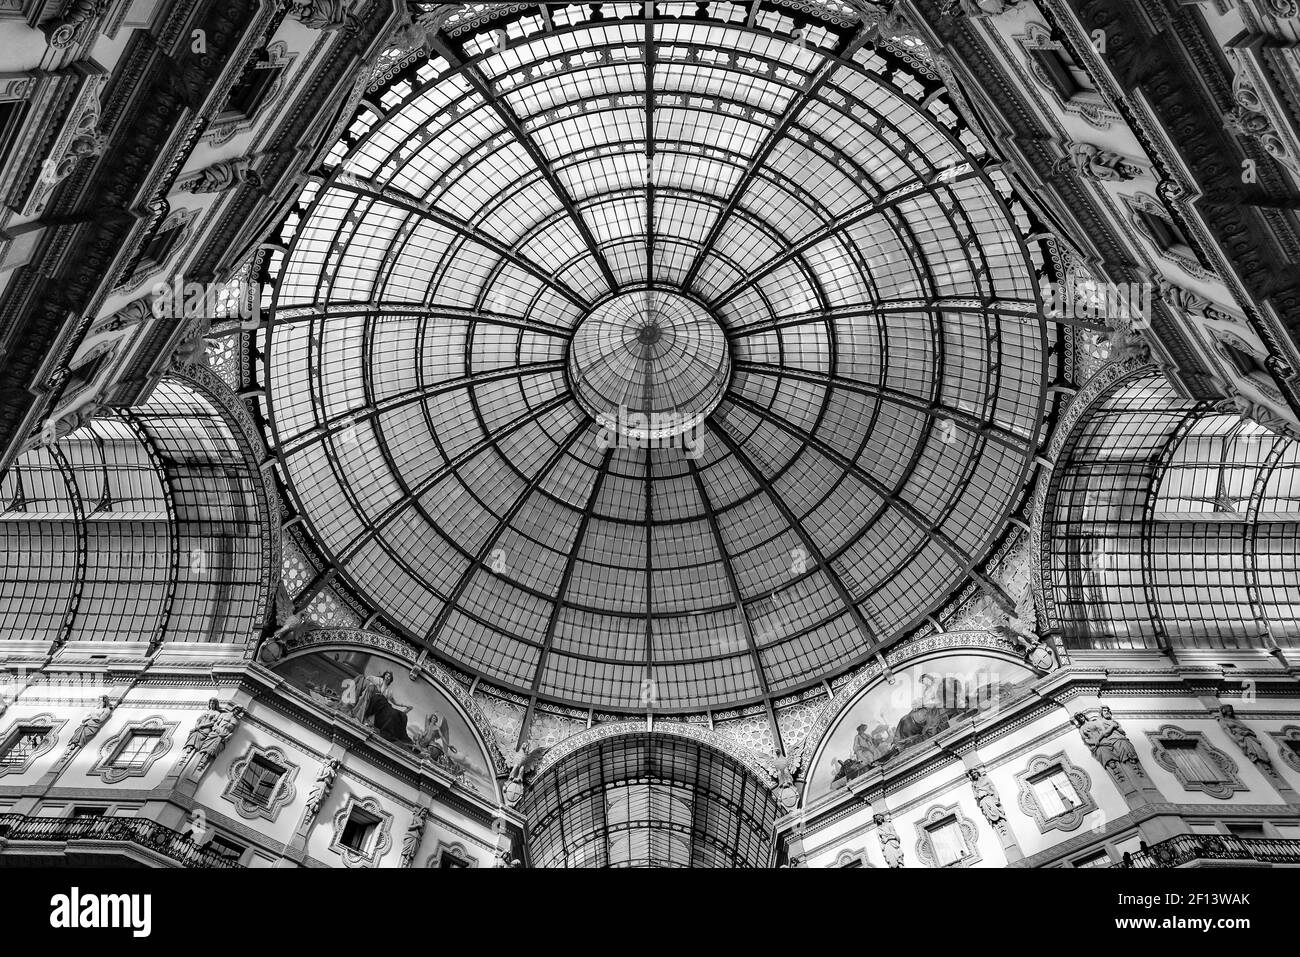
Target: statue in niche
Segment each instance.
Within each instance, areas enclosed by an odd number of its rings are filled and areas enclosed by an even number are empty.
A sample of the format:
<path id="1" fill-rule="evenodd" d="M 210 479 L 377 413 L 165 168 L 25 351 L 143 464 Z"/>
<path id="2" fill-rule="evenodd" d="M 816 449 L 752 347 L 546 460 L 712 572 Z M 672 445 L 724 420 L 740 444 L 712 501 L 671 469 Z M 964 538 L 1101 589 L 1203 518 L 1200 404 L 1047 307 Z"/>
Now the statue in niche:
<path id="1" fill-rule="evenodd" d="M 1081 736 L 1096 760 L 1112 773 L 1118 773 L 1126 766 L 1131 768 L 1140 776 L 1144 776 L 1136 750 L 1119 723 L 1113 716 L 1110 707 L 1102 706 L 1095 717 L 1081 712 L 1075 714 L 1074 720 L 1080 731 Z"/>
<path id="2" fill-rule="evenodd" d="M 1005 836 L 1008 831 L 1008 823 L 1004 808 L 992 782 L 988 777 L 984 766 L 968 769 L 968 777 L 970 778 L 977 805 L 989 823 L 1000 835 Z"/>
<path id="3" fill-rule="evenodd" d="M 333 786 L 341 761 L 338 757 L 330 757 L 325 762 L 318 774 L 307 798 L 304 823 L 308 823 L 314 819 L 320 811 Z"/>
<path id="4" fill-rule="evenodd" d="M 901 868 L 904 863 L 904 853 L 901 846 L 901 841 L 894 826 L 890 815 L 877 813 L 873 819 L 876 825 L 883 855 L 890 868 Z"/>
<path id="5" fill-rule="evenodd" d="M 418 807 L 415 811 L 411 822 L 408 826 L 404 839 L 401 860 L 401 867 L 410 867 L 415 857 L 423 837 L 423 833 L 429 814 L 429 809 L 425 807 Z"/>
<path id="6" fill-rule="evenodd" d="M 1225 704 L 1220 707 L 1216 719 L 1225 732 L 1248 758 L 1253 763 L 1269 774 L 1275 774 L 1271 758 L 1253 729 L 1249 728 L 1241 719 L 1236 716 L 1234 706 Z"/>
<path id="7" fill-rule="evenodd" d="M 101 695 L 99 707 L 84 718 L 72 736 L 69 743 L 69 750 L 75 750 L 79 749 L 89 742 L 101 729 L 111 715 L 113 707 L 110 703 L 108 695 Z"/>

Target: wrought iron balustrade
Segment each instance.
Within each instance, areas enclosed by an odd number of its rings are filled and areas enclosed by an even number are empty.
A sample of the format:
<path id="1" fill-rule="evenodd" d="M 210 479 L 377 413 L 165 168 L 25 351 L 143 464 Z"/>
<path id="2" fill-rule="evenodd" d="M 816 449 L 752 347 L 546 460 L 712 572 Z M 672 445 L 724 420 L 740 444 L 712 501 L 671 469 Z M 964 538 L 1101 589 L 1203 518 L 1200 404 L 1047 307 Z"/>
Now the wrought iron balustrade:
<path id="1" fill-rule="evenodd" d="M 1126 853 L 1123 860 L 1114 866 L 1120 868 L 1146 869 L 1178 867 L 1197 860 L 1234 861 L 1300 865 L 1300 839 L 1246 838 L 1230 835 L 1202 834 L 1187 834 L 1173 837 L 1150 846 L 1136 853 Z"/>
<path id="2" fill-rule="evenodd" d="M 139 818 L 91 816 L 66 818 L 0 814 L 0 843 L 23 841 L 67 842 L 74 841 L 101 841 L 129 843 L 171 858 L 184 867 L 237 868 L 242 866 L 235 860 L 210 847 L 196 843 L 190 836 L 146 819 Z"/>

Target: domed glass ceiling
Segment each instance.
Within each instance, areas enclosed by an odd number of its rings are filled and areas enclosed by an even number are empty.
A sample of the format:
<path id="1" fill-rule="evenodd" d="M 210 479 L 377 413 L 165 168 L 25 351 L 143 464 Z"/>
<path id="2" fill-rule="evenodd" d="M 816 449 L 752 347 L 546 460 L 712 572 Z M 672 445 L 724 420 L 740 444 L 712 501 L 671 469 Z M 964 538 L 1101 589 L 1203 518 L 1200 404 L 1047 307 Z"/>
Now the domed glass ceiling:
<path id="1" fill-rule="evenodd" d="M 527 696 L 613 710 L 698 710 L 767 700 L 853 667 L 918 625 L 960 587 L 986 554 L 1022 487 L 1044 408 L 1045 338 L 1030 261 L 1012 218 L 938 85 L 862 29 L 805 24 L 801 39 L 767 10 L 747 24 L 751 4 L 711 3 L 707 22 L 693 4 L 659 4 L 654 20 L 637 4 L 560 7 L 512 23 L 503 46 L 494 26 L 430 40 L 429 54 L 377 87 L 306 193 L 280 276 L 265 361 L 271 430 L 294 503 L 336 578 L 371 605 L 377 623 L 422 642 L 437 656 Z"/>

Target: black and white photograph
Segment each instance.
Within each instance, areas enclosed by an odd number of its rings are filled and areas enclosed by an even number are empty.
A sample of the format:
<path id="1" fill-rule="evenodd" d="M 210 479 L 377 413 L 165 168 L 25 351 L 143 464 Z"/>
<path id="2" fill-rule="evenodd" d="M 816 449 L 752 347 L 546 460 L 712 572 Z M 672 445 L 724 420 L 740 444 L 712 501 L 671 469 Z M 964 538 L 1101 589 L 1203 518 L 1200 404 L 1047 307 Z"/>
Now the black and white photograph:
<path id="1" fill-rule="evenodd" d="M 1079 934 L 1137 948 L 1194 934 L 1221 951 L 1293 929 L 1300 862 L 1300 3 L 1295 0 L 740 0 L 426 3 L 413 0 L 0 0 L 0 888 L 12 932 L 98 949 L 237 932 L 193 917 L 195 901 L 249 897 L 278 911 L 259 944 L 376 945 L 391 919 L 356 896 L 467 925 L 501 940 L 562 916 L 565 883 L 526 870 L 731 869 L 749 923 L 898 921 L 943 943 L 994 909 L 1060 936 L 1066 899 Z M 715 891 L 629 873 L 593 881 L 610 902 Z M 448 895 L 478 896 L 520 916 L 471 918 Z M 858 879 L 774 872 L 824 869 L 892 870 Z M 416 877 L 408 869 L 520 872 Z"/>

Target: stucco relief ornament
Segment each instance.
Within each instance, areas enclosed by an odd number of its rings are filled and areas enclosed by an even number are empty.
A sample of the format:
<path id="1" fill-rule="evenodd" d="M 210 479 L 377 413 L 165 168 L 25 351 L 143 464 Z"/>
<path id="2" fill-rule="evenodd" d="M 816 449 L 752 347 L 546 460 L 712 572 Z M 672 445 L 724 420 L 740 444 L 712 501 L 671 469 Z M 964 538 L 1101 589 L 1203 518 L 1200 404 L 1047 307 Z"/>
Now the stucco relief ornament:
<path id="1" fill-rule="evenodd" d="M 357 18 L 349 10 L 345 0 L 291 0 L 290 14 L 307 27 L 324 31 L 342 30 L 348 34 L 355 34 L 359 29 Z"/>
<path id="2" fill-rule="evenodd" d="M 989 823 L 1001 837 L 1008 833 L 1008 823 L 1004 808 L 991 780 L 987 776 L 986 769 L 982 766 L 968 770 L 977 805 Z"/>
<path id="3" fill-rule="evenodd" d="M 275 594 L 277 629 L 263 644 L 259 651 L 259 660 L 266 664 L 273 664 L 282 658 L 288 644 L 315 630 L 316 625 L 306 617 L 306 611 L 296 611 L 282 580 L 277 586 Z"/>
<path id="4" fill-rule="evenodd" d="M 874 821 L 877 826 L 877 831 L 881 846 L 883 855 L 889 867 L 894 868 L 901 868 L 904 864 L 904 853 L 901 846 L 901 841 L 889 814 L 874 814 Z"/>
<path id="5" fill-rule="evenodd" d="M 1157 297 L 1175 309 L 1186 314 L 1196 316 L 1205 316 L 1211 304 L 1210 300 L 1193 292 L 1175 284 L 1159 276 L 1155 281 L 1154 286 Z"/>
<path id="6" fill-rule="evenodd" d="M 798 801 L 798 791 L 794 784 L 793 776 L 790 770 L 790 758 L 779 753 L 772 760 L 776 776 L 776 796 L 783 808 L 787 811 L 793 810 Z"/>
<path id="7" fill-rule="evenodd" d="M 1107 330 L 1099 335 L 1099 341 L 1108 344 L 1110 348 L 1109 357 L 1112 362 L 1121 362 L 1136 361 L 1144 364 L 1152 361 L 1151 347 L 1143 335 L 1121 321 L 1116 323 L 1115 327 Z"/>
<path id="8" fill-rule="evenodd" d="M 319 813 L 332 788 L 342 761 L 335 756 L 327 759 L 318 773 L 307 798 L 304 820 L 304 825 L 309 824 Z"/>
<path id="9" fill-rule="evenodd" d="M 1125 182 L 1133 179 L 1142 172 L 1141 167 L 1127 160 L 1122 154 L 1102 148 L 1090 143 L 1082 142 L 1071 142 L 1066 145 L 1066 155 L 1057 162 L 1057 169 L 1063 171 L 1071 170 L 1083 177 L 1098 182 Z"/>
<path id="10" fill-rule="evenodd" d="M 71 0 L 60 17 L 40 27 L 46 36 L 49 45 L 57 49 L 65 48 L 72 43 L 81 25 L 104 14 L 109 6 L 109 0 Z"/>
<path id="11" fill-rule="evenodd" d="M 1242 720 L 1235 715 L 1235 707 L 1225 704 L 1220 707 L 1216 719 L 1225 732 L 1252 763 L 1271 776 L 1277 776 L 1270 756 L 1253 729 L 1249 728 Z"/>
<path id="12" fill-rule="evenodd" d="M 1116 774 L 1129 770 L 1139 777 L 1145 777 L 1137 752 L 1118 721 L 1114 717 L 1109 707 L 1103 705 L 1095 716 L 1081 712 L 1074 714 L 1074 722 L 1079 728 L 1081 736 L 1096 760 L 1111 773 Z"/>
<path id="13" fill-rule="evenodd" d="M 185 187 L 189 192 L 197 194 L 219 192 L 247 182 L 256 187 L 262 186 L 261 176 L 254 168 L 254 160 L 250 157 L 238 157 L 209 165 L 187 179 Z"/>
<path id="14" fill-rule="evenodd" d="M 971 18 L 997 16 L 1016 9 L 1021 5 L 1022 0 L 951 0 L 944 11 L 945 13 L 960 12 Z"/>
<path id="15" fill-rule="evenodd" d="M 547 748 L 538 748 L 530 750 L 525 746 L 516 750 L 511 756 L 507 780 L 503 788 L 503 795 L 507 804 L 513 807 L 522 799 L 528 778 L 546 752 Z"/>
<path id="16" fill-rule="evenodd" d="M 1216 411 L 1227 413 L 1235 413 L 1271 431 L 1293 435 L 1295 431 L 1291 423 L 1277 415 L 1267 406 L 1256 402 L 1236 391 L 1226 383 L 1219 382 L 1220 389 L 1228 393 L 1230 397 L 1214 403 Z"/>
<path id="17" fill-rule="evenodd" d="M 1009 616 L 1007 621 L 1003 624 L 994 627 L 993 631 L 1024 650 L 1024 660 L 1032 667 L 1041 672 L 1051 671 L 1056 665 L 1056 660 L 1052 651 L 1035 631 L 1031 623 L 1019 617 Z"/>

